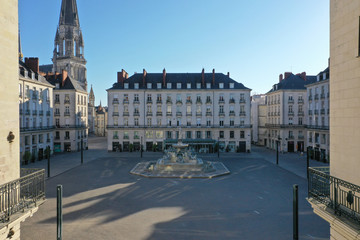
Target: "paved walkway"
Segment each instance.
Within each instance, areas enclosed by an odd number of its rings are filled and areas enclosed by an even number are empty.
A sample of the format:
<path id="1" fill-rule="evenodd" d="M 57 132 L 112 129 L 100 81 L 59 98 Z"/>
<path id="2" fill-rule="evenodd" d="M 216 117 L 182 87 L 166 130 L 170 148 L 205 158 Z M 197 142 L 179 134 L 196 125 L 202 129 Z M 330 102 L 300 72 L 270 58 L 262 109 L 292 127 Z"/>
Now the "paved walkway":
<path id="1" fill-rule="evenodd" d="M 149 179 L 129 174 L 130 170 L 139 162 L 152 160 L 162 157 L 161 153 L 145 152 L 142 159 L 139 153 L 115 153 L 99 149 L 98 158 L 79 166 L 79 157 L 72 166 L 78 166 L 46 181 L 47 200 L 33 217 L 22 223 L 21 232 L 23 240 L 41 240 L 54 239 L 56 235 L 56 186 L 61 183 L 64 189 L 63 208 L 63 239 L 122 239 L 135 240 L 154 239 L 158 240 L 179 239 L 193 240 L 244 239 L 292 239 L 292 184 L 299 184 L 299 229 L 300 239 L 329 239 L 329 224 L 313 213 L 306 199 L 307 193 L 307 182 L 300 170 L 297 175 L 290 171 L 297 166 L 301 167 L 305 159 L 298 159 L 296 154 L 281 154 L 279 167 L 275 165 L 275 153 L 269 150 L 255 147 L 251 153 L 222 153 L 219 160 L 216 154 L 200 155 L 205 160 L 222 161 L 232 174 L 212 179 L 181 179 L 161 178 Z M 55 164 L 56 160 L 71 161 L 60 155 L 54 158 L 54 168 L 64 169 L 68 164 Z M 76 157 L 78 153 L 63 155 Z M 89 158 L 96 158 L 89 153 Z"/>
<path id="2" fill-rule="evenodd" d="M 81 165 L 81 152 L 71 152 L 69 153 L 61 153 L 51 156 L 50 161 L 50 177 L 54 177 L 60 174 L 70 170 Z M 89 149 L 83 151 L 83 160 L 84 164 L 92 161 L 98 159 L 107 155 L 107 147 L 106 143 L 107 139 L 104 137 L 88 137 L 88 145 Z M 48 167 L 48 163 L 47 158 L 43 160 L 34 162 L 27 165 L 20 166 L 23 168 L 36 168 L 45 169 L 46 173 L 46 178 L 48 175 L 47 171 Z"/>

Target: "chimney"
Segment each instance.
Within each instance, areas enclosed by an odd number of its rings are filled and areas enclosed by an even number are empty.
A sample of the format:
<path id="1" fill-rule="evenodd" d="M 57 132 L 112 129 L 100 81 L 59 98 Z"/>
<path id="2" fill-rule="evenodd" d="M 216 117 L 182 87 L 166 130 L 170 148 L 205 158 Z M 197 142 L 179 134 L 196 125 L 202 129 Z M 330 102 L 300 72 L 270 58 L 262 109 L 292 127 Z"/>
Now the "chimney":
<path id="1" fill-rule="evenodd" d="M 291 76 L 292 72 L 285 72 L 284 75 L 284 79 L 289 78 L 287 77 Z"/>
<path id="2" fill-rule="evenodd" d="M 213 69 L 212 72 L 212 85 L 215 86 L 215 69 Z"/>
<path id="3" fill-rule="evenodd" d="M 205 80 L 204 71 L 204 67 L 202 70 L 201 81 L 202 79 L 202 85 L 204 88 L 205 84 Z"/>
<path id="4" fill-rule="evenodd" d="M 123 68 L 121 72 L 117 72 L 117 82 L 121 84 L 121 86 L 123 86 L 124 80 L 127 79 L 127 73 Z"/>
<path id="5" fill-rule="evenodd" d="M 283 74 L 280 74 L 279 77 L 279 84 L 283 79 Z"/>
<path id="6" fill-rule="evenodd" d="M 166 85 L 166 71 L 164 67 L 163 72 L 163 86 L 165 89 Z"/>
<path id="7" fill-rule="evenodd" d="M 306 72 L 302 72 L 301 74 L 301 78 L 305 81 L 306 81 Z"/>
<path id="8" fill-rule="evenodd" d="M 230 72 L 227 72 L 227 75 L 229 79 L 230 77 Z"/>
<path id="9" fill-rule="evenodd" d="M 25 65 L 30 68 L 33 72 L 38 73 L 39 73 L 39 58 L 35 58 L 31 57 L 32 58 L 25 58 Z"/>
<path id="10" fill-rule="evenodd" d="M 121 72 L 117 72 L 117 83 L 121 83 L 122 82 L 122 78 L 120 77 L 122 77 L 122 73 Z"/>
<path id="11" fill-rule="evenodd" d="M 67 71 L 63 69 L 62 72 L 62 81 L 61 86 L 64 86 L 65 82 L 65 80 L 66 80 L 68 76 L 68 72 Z"/>
<path id="12" fill-rule="evenodd" d="M 143 69 L 143 85 L 145 88 L 146 84 L 146 77 L 147 73 L 145 69 Z"/>

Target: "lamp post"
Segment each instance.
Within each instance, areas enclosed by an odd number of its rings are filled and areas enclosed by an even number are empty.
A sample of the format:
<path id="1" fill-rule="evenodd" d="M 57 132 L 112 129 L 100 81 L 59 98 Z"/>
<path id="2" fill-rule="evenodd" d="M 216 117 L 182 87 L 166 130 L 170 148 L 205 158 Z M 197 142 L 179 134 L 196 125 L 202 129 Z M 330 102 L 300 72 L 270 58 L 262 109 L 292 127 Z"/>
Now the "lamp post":
<path id="1" fill-rule="evenodd" d="M 309 179 L 309 146 L 307 146 L 307 150 L 306 154 L 307 158 L 307 169 L 306 167 L 307 175 L 307 179 Z"/>
<path id="2" fill-rule="evenodd" d="M 142 159 L 143 151 L 143 138 L 141 135 L 141 142 L 140 149 L 141 157 Z"/>
<path id="3" fill-rule="evenodd" d="M 298 220 L 298 185 L 294 184 L 296 185 L 293 185 L 293 238 L 294 240 L 298 240 L 299 238 Z"/>
<path id="4" fill-rule="evenodd" d="M 218 143 L 217 141 L 218 150 L 217 148 L 218 153 L 218 157 L 219 159 L 220 151 L 219 138 L 218 136 Z"/>
<path id="5" fill-rule="evenodd" d="M 83 137 L 81 137 L 81 147 L 80 145 L 81 149 L 81 164 L 83 164 Z"/>
<path id="6" fill-rule="evenodd" d="M 276 165 L 278 165 L 279 161 L 279 145 L 281 138 L 278 138 L 276 141 Z"/>

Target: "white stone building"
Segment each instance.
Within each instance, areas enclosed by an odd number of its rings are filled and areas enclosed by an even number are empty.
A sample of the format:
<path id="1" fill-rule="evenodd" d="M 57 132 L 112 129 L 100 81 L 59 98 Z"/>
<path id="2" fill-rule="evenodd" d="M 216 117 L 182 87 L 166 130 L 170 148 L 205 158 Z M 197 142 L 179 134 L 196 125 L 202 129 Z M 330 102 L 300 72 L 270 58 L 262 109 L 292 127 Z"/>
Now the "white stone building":
<path id="1" fill-rule="evenodd" d="M 308 108 L 307 131 L 307 135 L 309 150 L 313 159 L 324 161 L 329 161 L 329 146 L 330 142 L 329 127 L 329 84 L 329 67 L 327 69 L 317 75 L 315 82 L 306 85 L 307 91 Z"/>
<path id="2" fill-rule="evenodd" d="M 265 142 L 266 130 L 265 126 L 267 118 L 266 114 L 267 112 L 266 99 L 266 95 L 264 94 L 260 94 L 256 95 L 251 96 L 251 115 L 252 135 L 251 133 L 252 139 L 252 143 L 256 144 L 257 145 L 266 145 Z"/>
<path id="3" fill-rule="evenodd" d="M 190 147 L 199 152 L 213 152 L 215 144 L 219 141 L 220 151 L 251 151 L 250 89 L 232 79 L 227 75 L 213 72 L 209 73 L 187 73 L 166 73 L 165 68 L 162 73 L 147 73 L 144 69 L 142 74 L 135 74 L 129 78 L 124 70 L 118 73 L 118 81 L 108 91 L 108 151 L 119 149 L 127 151 L 131 143 L 135 150 L 140 149 L 141 142 L 146 150 L 151 150 L 155 148 L 161 150 L 177 142 L 180 133 L 185 142 L 190 144 Z"/>
<path id="4" fill-rule="evenodd" d="M 306 120 L 307 116 L 306 91 L 305 85 L 307 81 L 313 82 L 315 76 L 307 76 L 305 72 L 295 75 L 289 72 L 286 72 L 284 78 L 281 73 L 279 77 L 279 83 L 273 85 L 273 87 L 267 94 L 267 122 L 266 127 L 267 135 L 267 148 L 276 149 L 276 145 L 279 144 L 279 150 L 283 152 L 304 152 L 306 145 Z"/>
<path id="5" fill-rule="evenodd" d="M 64 69 L 61 74 L 47 74 L 46 77 L 49 82 L 55 86 L 53 90 L 54 98 L 54 108 L 53 112 L 55 128 L 54 135 L 54 152 L 73 151 L 81 151 L 81 138 L 83 138 L 83 147 L 87 148 L 87 137 L 88 133 L 87 124 L 88 119 L 87 114 L 87 92 L 79 85 L 77 81 L 71 79 Z"/>
<path id="6" fill-rule="evenodd" d="M 53 86 L 44 77 L 39 74 L 39 58 L 26 58 L 25 63 L 20 60 L 19 67 L 19 106 L 20 138 L 20 161 L 27 164 L 30 159 L 24 159 L 25 152 L 29 152 L 32 156 L 30 160 L 40 160 L 44 158 L 45 150 L 48 145 L 52 151 L 53 149 L 53 108 Z"/>
<path id="7" fill-rule="evenodd" d="M 107 127 L 106 129 L 107 124 L 108 112 L 106 107 L 102 107 L 101 102 L 100 103 L 100 104 L 97 108 L 96 106 L 95 115 L 95 121 L 94 119 L 95 127 L 95 131 L 94 132 L 96 136 L 100 136 L 103 137 L 107 136 Z"/>

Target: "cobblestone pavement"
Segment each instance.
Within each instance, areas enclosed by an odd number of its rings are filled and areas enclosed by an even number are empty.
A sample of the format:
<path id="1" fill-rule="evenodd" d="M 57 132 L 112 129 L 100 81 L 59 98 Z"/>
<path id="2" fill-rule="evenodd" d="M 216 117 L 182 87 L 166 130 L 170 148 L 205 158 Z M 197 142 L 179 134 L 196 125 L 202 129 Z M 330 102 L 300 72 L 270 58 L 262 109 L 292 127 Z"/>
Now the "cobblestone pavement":
<path id="1" fill-rule="evenodd" d="M 162 157 L 161 153 L 145 152 L 143 159 L 138 152 L 130 153 L 121 153 L 107 152 L 100 143 L 106 139 L 95 139 L 89 140 L 97 143 L 98 149 L 91 149 L 85 152 L 87 157 L 84 164 L 80 166 L 79 152 L 54 156 L 52 165 L 59 174 L 46 180 L 47 200 L 33 217 L 22 223 L 21 234 L 23 240 L 32 239 L 56 239 L 56 186 L 61 183 L 64 189 L 63 210 L 64 218 L 63 239 L 124 239 L 128 240 L 147 239 L 189 239 L 292 239 L 292 184 L 299 184 L 299 231 L 300 239 L 329 239 L 329 225 L 315 214 L 306 200 L 307 192 L 306 169 L 306 158 L 297 154 L 281 154 L 278 167 L 275 162 L 276 153 L 265 148 L 253 147 L 252 153 L 221 153 L 219 160 L 216 154 L 200 155 L 203 159 L 223 162 L 232 174 L 212 179 L 197 179 L 145 178 L 129 174 L 130 170 L 139 162 L 152 160 Z M 311 161 L 311 166 L 323 164 Z M 45 163 L 40 162 L 31 165 L 40 165 Z M 62 164 L 63 160 L 71 163 Z"/>

